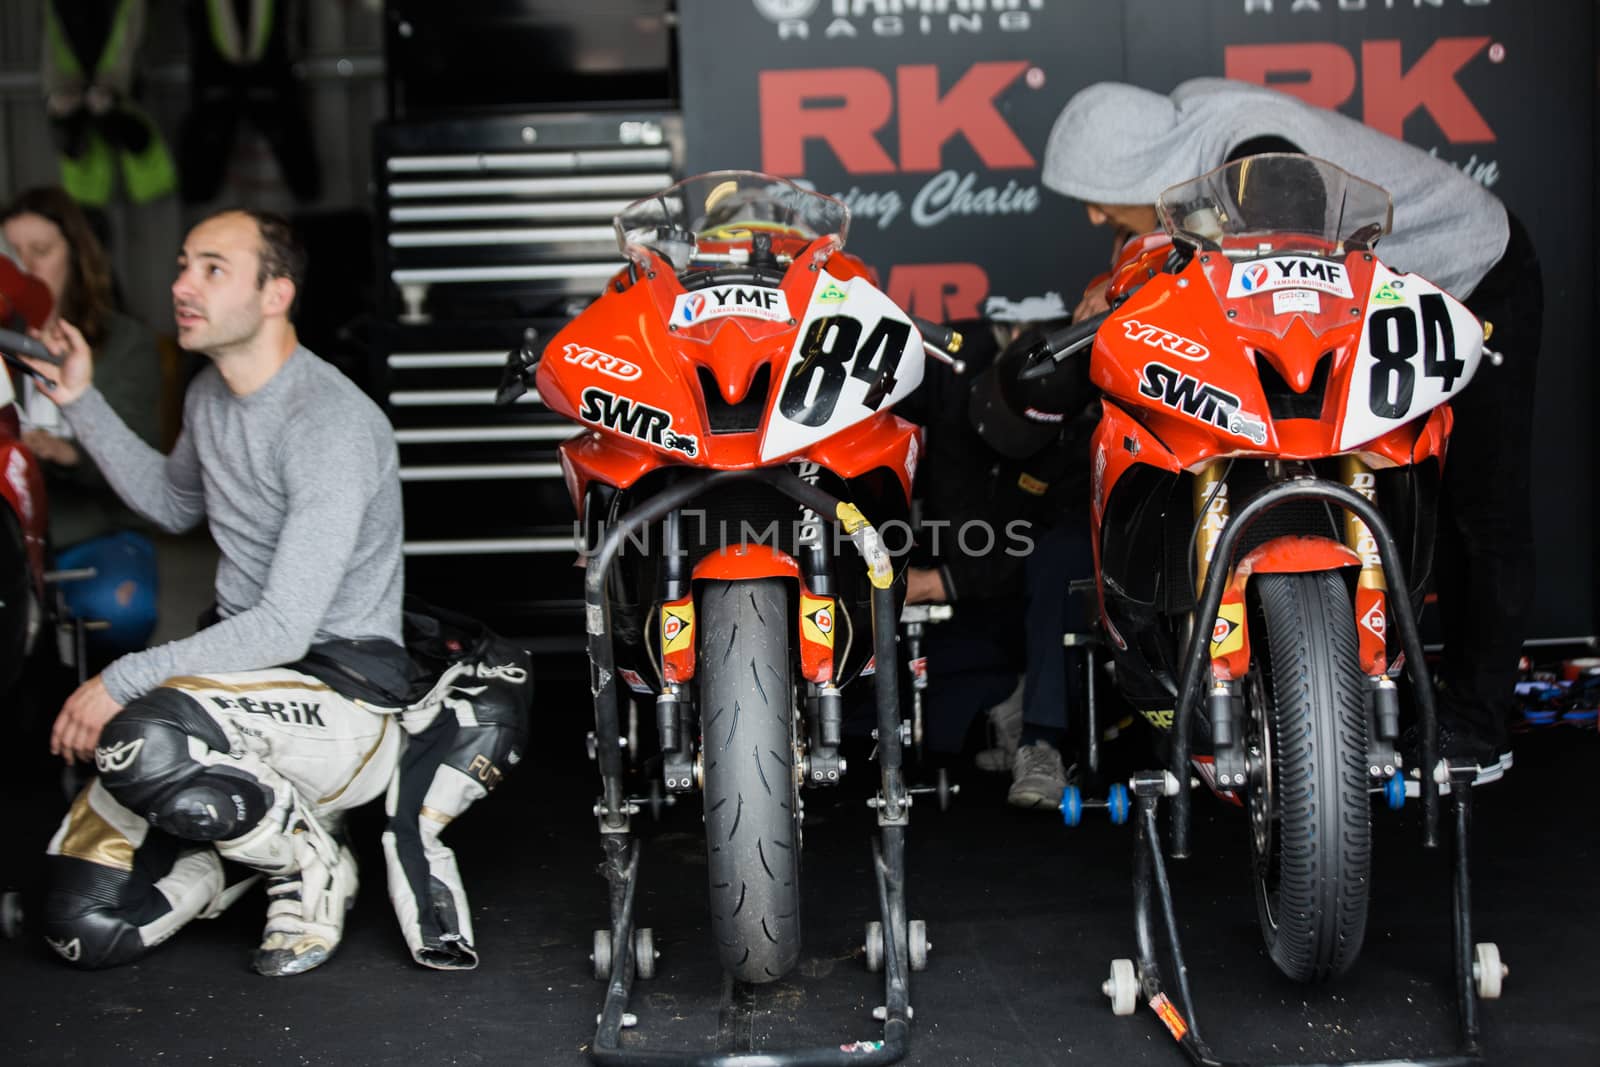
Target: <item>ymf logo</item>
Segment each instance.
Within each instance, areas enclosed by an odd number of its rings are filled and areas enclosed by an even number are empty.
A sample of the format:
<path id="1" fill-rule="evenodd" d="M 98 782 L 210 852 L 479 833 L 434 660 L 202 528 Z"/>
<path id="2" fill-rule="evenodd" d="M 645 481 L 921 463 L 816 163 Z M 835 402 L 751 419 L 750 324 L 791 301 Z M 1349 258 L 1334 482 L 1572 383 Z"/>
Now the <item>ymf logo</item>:
<path id="1" fill-rule="evenodd" d="M 686 298 L 683 304 L 681 313 L 684 323 L 691 324 L 696 321 L 703 311 L 707 300 L 702 294 L 695 294 Z"/>
<path id="2" fill-rule="evenodd" d="M 943 147 L 958 135 L 964 138 L 988 170 L 1033 169 L 1036 161 L 996 105 L 996 98 L 1017 81 L 1031 65 L 1026 61 L 975 62 L 943 96 L 939 91 L 939 69 L 931 64 L 898 66 L 893 81 L 881 71 L 859 67 L 762 71 L 758 79 L 763 171 L 782 175 L 806 174 L 805 151 L 808 141 L 823 141 L 850 174 L 934 173 L 944 168 Z M 895 118 L 899 161 L 890 156 L 877 135 Z"/>
<path id="3" fill-rule="evenodd" d="M 1240 280 L 1241 288 L 1247 291 L 1254 291 L 1267 279 L 1268 271 L 1265 265 L 1255 265 L 1243 271 Z"/>
<path id="4" fill-rule="evenodd" d="M 1402 49 L 1400 40 L 1371 40 L 1361 43 L 1359 72 L 1355 55 L 1338 44 L 1322 42 L 1232 45 L 1225 48 L 1225 77 L 1275 88 L 1317 106 L 1335 109 L 1352 99 L 1360 76 L 1362 120 L 1368 125 L 1395 138 L 1403 138 L 1405 121 L 1419 109 L 1426 111 L 1449 143 L 1494 142 L 1495 134 L 1456 80 L 1458 73 L 1492 42 L 1490 37 L 1441 37 L 1407 70 L 1402 69 Z M 1491 49 L 1491 62 L 1501 54 Z"/>

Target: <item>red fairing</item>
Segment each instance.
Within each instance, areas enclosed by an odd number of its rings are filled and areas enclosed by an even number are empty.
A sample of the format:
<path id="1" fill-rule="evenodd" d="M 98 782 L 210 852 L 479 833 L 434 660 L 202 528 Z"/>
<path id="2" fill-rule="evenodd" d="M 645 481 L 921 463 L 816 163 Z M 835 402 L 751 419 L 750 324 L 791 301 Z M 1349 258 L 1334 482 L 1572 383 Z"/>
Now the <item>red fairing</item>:
<path id="1" fill-rule="evenodd" d="M 46 534 L 48 523 L 47 499 L 42 469 L 30 450 L 23 446 L 15 434 L 0 423 L 0 497 L 17 517 L 27 550 L 38 595 L 43 598 L 44 592 L 42 578 L 45 567 Z M 14 423 L 14 411 L 9 405 L 2 413 L 11 415 Z"/>
<path id="2" fill-rule="evenodd" d="M 10 258 L 0 252 L 0 324 L 15 329 L 14 316 L 20 319 L 25 328 L 36 329 L 42 326 L 49 317 L 53 306 L 53 299 L 45 282 L 25 272 Z"/>
<path id="3" fill-rule="evenodd" d="M 1252 297 L 1218 298 L 1229 289 L 1233 265 L 1223 254 L 1201 253 L 1177 275 L 1156 274 L 1114 311 L 1095 338 L 1090 377 L 1100 389 L 1139 410 L 1141 419 L 1178 456 L 1184 469 L 1212 457 L 1249 452 L 1288 458 L 1316 458 L 1339 453 L 1340 404 L 1347 393 L 1364 327 L 1357 300 L 1315 294 L 1318 310 L 1277 317 L 1276 329 L 1243 325 L 1227 313 Z M 1332 362 L 1321 411 L 1310 417 L 1277 422 L 1270 417 L 1256 362 L 1262 359 L 1293 390 L 1305 394 L 1318 376 L 1319 362 L 1331 353 Z M 1351 291 L 1364 292 L 1371 282 L 1372 262 L 1353 252 L 1344 261 Z"/>
<path id="4" fill-rule="evenodd" d="M 594 429 L 561 445 L 560 453 L 569 491 L 578 508 L 591 481 L 625 489 L 660 466 L 677 465 L 716 470 L 757 469 L 797 460 L 813 462 L 847 479 L 880 467 L 895 471 L 908 498 L 920 448 L 920 429 L 883 409 L 802 447 L 773 449 L 770 432 L 802 320 L 815 295 L 857 279 L 870 287 L 873 275 L 859 260 L 835 249 L 828 237 L 808 243 L 790 238 L 783 248 L 793 259 L 779 288 L 716 286 L 690 292 L 681 284 L 670 265 L 652 255 L 649 271 L 635 266 L 616 274 L 595 303 L 549 342 L 537 373 L 536 388 L 550 410 Z M 767 398 L 761 409 L 745 413 L 747 430 L 713 432 L 711 404 L 725 411 L 745 404 L 763 378 Z M 745 313 L 716 315 L 718 297 L 746 300 Z"/>

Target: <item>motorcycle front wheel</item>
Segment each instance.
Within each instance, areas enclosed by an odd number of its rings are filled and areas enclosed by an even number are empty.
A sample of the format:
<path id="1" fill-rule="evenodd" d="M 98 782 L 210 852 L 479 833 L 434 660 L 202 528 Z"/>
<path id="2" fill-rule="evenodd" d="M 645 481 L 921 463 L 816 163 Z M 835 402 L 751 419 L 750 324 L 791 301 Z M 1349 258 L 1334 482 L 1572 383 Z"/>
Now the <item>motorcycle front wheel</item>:
<path id="1" fill-rule="evenodd" d="M 1302 982 L 1322 982 L 1344 972 L 1355 962 L 1364 940 L 1371 880 L 1371 842 L 1366 697 L 1351 599 L 1339 572 L 1256 575 L 1249 583 L 1266 630 L 1253 630 L 1255 660 L 1247 686 L 1248 742 L 1258 772 L 1249 800 L 1258 916 L 1270 957 L 1286 976 Z"/>
<path id="2" fill-rule="evenodd" d="M 794 716 L 788 646 L 790 609 L 784 579 L 759 580 L 702 583 L 698 599 L 701 628 L 696 670 L 702 731 L 703 781 L 712 927 L 723 968 L 736 979 L 755 984 L 776 980 L 796 966 L 800 949 L 799 811 L 794 745 Z"/>

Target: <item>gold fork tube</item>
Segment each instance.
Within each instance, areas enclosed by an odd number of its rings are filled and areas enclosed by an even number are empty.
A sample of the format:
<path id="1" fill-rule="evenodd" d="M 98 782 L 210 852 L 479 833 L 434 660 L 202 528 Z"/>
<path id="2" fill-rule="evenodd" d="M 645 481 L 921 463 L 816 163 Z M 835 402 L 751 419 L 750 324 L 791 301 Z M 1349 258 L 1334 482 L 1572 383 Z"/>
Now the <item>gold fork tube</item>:
<path id="1" fill-rule="evenodd" d="M 1216 546 L 1229 519 L 1229 500 L 1227 484 L 1221 480 L 1224 467 L 1222 460 L 1212 460 L 1197 472 L 1193 485 L 1193 502 L 1194 514 L 1201 523 L 1196 543 L 1196 585 L 1194 594 L 1198 602 Z"/>
<path id="2" fill-rule="evenodd" d="M 1346 544 L 1360 556 L 1362 562 L 1358 585 L 1364 588 L 1386 590 L 1386 583 L 1376 542 L 1365 524 L 1354 514 L 1347 511 L 1344 518 Z M 1356 455 L 1340 456 L 1340 476 L 1345 485 L 1376 503 L 1375 478 L 1370 467 Z"/>

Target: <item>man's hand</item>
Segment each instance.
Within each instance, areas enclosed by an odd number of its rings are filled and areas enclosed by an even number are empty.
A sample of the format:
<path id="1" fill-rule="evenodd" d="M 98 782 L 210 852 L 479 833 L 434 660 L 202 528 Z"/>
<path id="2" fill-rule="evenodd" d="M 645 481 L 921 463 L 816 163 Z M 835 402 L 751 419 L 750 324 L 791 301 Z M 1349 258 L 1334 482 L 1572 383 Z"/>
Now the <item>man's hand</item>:
<path id="1" fill-rule="evenodd" d="M 80 460 L 80 454 L 76 446 L 68 439 L 57 436 L 41 429 L 30 429 L 23 433 L 23 444 L 40 460 L 67 467 L 76 466 Z"/>
<path id="2" fill-rule="evenodd" d="M 1072 316 L 1073 322 L 1080 322 L 1093 315 L 1109 310 L 1107 295 L 1109 278 L 1092 285 L 1085 291 Z"/>
<path id="3" fill-rule="evenodd" d="M 64 361 L 59 367 L 23 356 L 24 362 L 54 383 L 54 387 L 40 382 L 47 396 L 59 406 L 68 405 L 77 400 L 91 385 L 93 374 L 91 350 L 80 331 L 70 323 L 60 320 L 41 331 L 34 331 L 35 335 L 52 353 Z"/>
<path id="4" fill-rule="evenodd" d="M 938 569 L 913 567 L 907 570 L 907 588 L 906 603 L 911 604 L 928 602 L 941 603 L 948 600 L 941 573 Z"/>
<path id="5" fill-rule="evenodd" d="M 80 686 L 67 700 L 57 718 L 52 731 L 50 751 L 70 762 L 78 760 L 93 762 L 95 749 L 103 727 L 124 708 L 107 691 L 100 675 L 96 675 Z"/>

